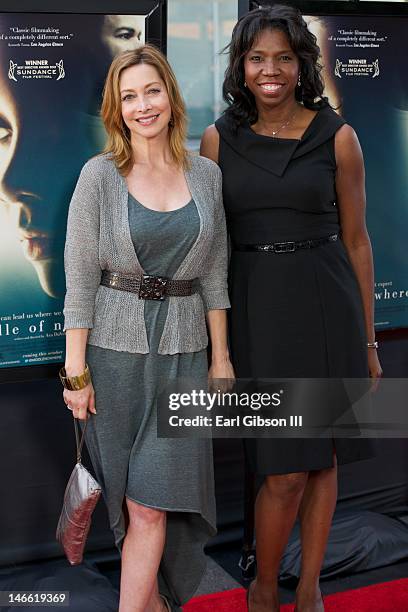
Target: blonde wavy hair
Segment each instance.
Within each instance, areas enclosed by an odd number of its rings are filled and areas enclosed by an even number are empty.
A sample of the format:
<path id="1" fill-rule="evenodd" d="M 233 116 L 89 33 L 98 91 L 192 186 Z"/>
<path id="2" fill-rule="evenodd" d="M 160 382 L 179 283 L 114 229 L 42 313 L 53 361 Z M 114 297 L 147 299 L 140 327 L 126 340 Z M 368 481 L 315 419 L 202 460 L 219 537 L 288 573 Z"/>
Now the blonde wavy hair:
<path id="1" fill-rule="evenodd" d="M 172 157 L 176 165 L 187 169 L 189 165 L 189 155 L 185 145 L 187 134 L 187 115 L 185 105 L 174 74 L 165 56 L 153 45 L 147 44 L 133 50 L 124 52 L 114 59 L 108 71 L 103 92 L 101 115 L 108 137 L 104 153 L 110 153 L 119 172 L 125 176 L 130 172 L 133 162 L 133 156 L 130 137 L 130 131 L 123 120 L 121 107 L 122 106 L 119 83 L 122 71 L 131 66 L 142 64 L 147 64 L 155 68 L 165 85 L 169 98 L 172 116 L 169 126 L 169 144 Z"/>

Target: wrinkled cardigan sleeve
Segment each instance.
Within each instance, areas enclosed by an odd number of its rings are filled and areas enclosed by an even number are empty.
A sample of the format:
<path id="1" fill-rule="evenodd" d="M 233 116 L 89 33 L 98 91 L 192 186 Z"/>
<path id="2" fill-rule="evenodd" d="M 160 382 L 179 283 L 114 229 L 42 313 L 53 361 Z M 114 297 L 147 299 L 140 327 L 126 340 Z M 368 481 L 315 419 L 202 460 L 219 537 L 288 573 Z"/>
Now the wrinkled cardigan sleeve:
<path id="1" fill-rule="evenodd" d="M 204 265 L 205 273 L 199 277 L 200 285 L 200 290 L 206 311 L 217 309 L 225 309 L 230 308 L 230 303 L 228 295 L 228 246 L 225 213 L 223 204 L 222 189 L 222 175 L 218 166 L 214 162 L 213 167 L 214 172 L 213 176 L 214 192 L 214 232 L 211 246 L 210 255 Z"/>
<path id="2" fill-rule="evenodd" d="M 100 190 L 100 180 L 90 161 L 83 167 L 70 203 L 68 218 L 64 260 L 65 261 L 66 291 L 64 310 L 65 323 L 64 330 L 75 328 L 93 328 L 95 297 L 101 278 L 101 269 L 99 263 Z"/>

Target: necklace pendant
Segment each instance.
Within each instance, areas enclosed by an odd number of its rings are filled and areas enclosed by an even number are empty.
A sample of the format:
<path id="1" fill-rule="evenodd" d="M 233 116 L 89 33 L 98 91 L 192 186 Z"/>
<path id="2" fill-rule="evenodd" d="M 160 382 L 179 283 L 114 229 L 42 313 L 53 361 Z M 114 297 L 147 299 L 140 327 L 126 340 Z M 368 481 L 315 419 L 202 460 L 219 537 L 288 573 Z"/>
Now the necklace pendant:
<path id="1" fill-rule="evenodd" d="M 272 131 L 272 135 L 275 136 L 277 132 L 278 131 Z"/>

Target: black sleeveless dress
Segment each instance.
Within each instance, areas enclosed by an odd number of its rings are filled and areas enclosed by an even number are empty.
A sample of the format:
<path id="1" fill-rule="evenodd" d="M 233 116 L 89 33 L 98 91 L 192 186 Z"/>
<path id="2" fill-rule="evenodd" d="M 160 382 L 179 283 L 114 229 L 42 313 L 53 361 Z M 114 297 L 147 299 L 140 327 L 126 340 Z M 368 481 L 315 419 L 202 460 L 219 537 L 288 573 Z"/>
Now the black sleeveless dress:
<path id="1" fill-rule="evenodd" d="M 235 130 L 227 113 L 214 123 L 220 135 L 219 164 L 223 174 L 223 196 L 232 248 L 230 270 L 231 317 L 230 322 L 232 356 L 237 378 L 255 378 L 363 378 L 368 376 L 365 326 L 360 290 L 342 241 L 327 243 L 317 247 L 284 254 L 236 251 L 233 244 L 266 243 L 312 239 L 328 236 L 340 232 L 336 198 L 334 137 L 336 132 L 345 122 L 328 106 L 318 111 L 301 139 L 281 139 L 256 134 L 248 124 Z M 372 442 L 366 439 L 327 438 L 313 439 L 249 439 L 245 441 L 247 458 L 253 471 L 260 474 L 278 474 L 322 469 L 333 466 L 333 444 L 336 451 L 339 464 L 368 458 L 373 455 Z"/>

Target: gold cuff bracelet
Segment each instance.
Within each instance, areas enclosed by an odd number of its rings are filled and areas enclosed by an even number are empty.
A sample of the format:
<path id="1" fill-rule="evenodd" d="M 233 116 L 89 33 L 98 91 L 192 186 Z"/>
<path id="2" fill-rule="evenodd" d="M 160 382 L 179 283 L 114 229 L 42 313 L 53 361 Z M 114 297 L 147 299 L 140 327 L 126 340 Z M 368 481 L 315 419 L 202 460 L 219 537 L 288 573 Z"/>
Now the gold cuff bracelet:
<path id="1" fill-rule="evenodd" d="M 84 372 L 78 376 L 72 376 L 70 377 L 66 376 L 66 372 L 65 367 L 62 367 L 59 372 L 59 375 L 61 382 L 65 389 L 76 391 L 85 388 L 89 384 L 91 380 L 90 371 L 88 366 L 86 363 Z"/>

